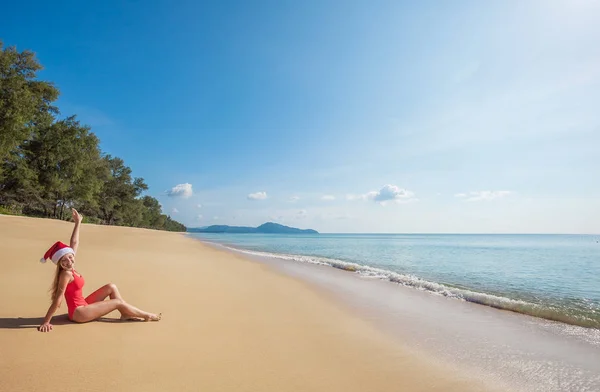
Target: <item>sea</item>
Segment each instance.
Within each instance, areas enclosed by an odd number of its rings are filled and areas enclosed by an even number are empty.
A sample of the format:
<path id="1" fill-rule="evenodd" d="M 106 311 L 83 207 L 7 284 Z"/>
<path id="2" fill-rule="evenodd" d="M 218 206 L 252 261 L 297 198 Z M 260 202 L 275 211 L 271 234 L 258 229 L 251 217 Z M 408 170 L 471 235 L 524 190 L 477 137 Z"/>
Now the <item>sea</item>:
<path id="1" fill-rule="evenodd" d="M 396 335 L 416 349 L 428 352 L 479 379 L 484 378 L 503 390 L 526 391 L 600 391 L 600 235 L 487 235 L 447 234 L 327 234 L 303 235 L 190 233 L 189 235 L 213 246 L 240 253 L 279 269 L 283 272 L 311 282 L 330 292 L 385 330 Z"/>

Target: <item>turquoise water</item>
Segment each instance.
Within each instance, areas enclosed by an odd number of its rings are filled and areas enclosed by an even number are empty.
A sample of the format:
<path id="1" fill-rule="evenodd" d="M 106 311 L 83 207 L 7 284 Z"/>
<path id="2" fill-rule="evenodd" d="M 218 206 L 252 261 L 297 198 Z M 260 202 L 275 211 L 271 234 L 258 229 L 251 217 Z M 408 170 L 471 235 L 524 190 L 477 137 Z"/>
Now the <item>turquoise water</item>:
<path id="1" fill-rule="evenodd" d="M 329 265 L 369 277 L 389 280 L 407 286 L 441 295 L 584 327 L 600 328 L 600 236 L 582 235 L 428 235 L 358 234 L 284 235 L 238 234 L 189 234 L 194 237 L 227 246 L 251 254 L 291 261 Z"/>

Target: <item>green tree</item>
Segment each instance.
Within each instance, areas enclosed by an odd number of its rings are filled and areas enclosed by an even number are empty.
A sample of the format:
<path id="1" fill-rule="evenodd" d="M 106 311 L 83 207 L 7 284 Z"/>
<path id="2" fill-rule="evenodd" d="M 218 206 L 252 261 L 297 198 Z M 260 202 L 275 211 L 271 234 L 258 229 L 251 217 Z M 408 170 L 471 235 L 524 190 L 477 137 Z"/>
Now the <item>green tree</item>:
<path id="1" fill-rule="evenodd" d="M 132 179 L 131 173 L 131 169 L 125 165 L 123 160 L 119 158 L 108 155 L 103 158 L 109 170 L 110 177 L 105 183 L 99 197 L 99 203 L 100 217 L 105 224 L 113 224 L 122 225 L 134 221 L 142 221 L 137 219 L 138 213 L 127 212 L 128 208 L 137 210 L 136 199 L 143 191 L 148 189 L 142 178 L 138 178 Z"/>
<path id="2" fill-rule="evenodd" d="M 18 213 L 22 213 L 24 208 L 29 208 L 33 205 L 39 205 L 43 202 L 40 197 L 41 193 L 41 186 L 36 172 L 29 164 L 22 146 L 19 146 L 13 150 L 3 163 L 0 172 L 3 172 L 3 178 L 0 184 L 0 204 Z"/>
<path id="3" fill-rule="evenodd" d="M 55 120 L 58 109 L 52 105 L 59 93 L 52 83 L 36 80 L 36 73 L 42 69 L 33 52 L 27 51 L 19 52 L 13 47 L 5 48 L 0 40 L 0 205 L 3 211 L 66 219 L 68 207 L 74 206 L 82 212 L 88 222 L 115 225 L 137 226 L 163 230 L 186 231 L 185 226 L 162 213 L 159 201 L 149 196 L 140 196 L 148 187 L 142 178 L 132 178 L 130 169 L 122 159 L 103 155 L 99 147 L 99 140 L 91 131 L 89 127 L 81 125 L 74 115 L 62 120 Z"/>
<path id="4" fill-rule="evenodd" d="M 15 47 L 5 47 L 0 40 L 0 162 L 4 161 L 13 149 L 31 136 L 32 127 L 41 124 L 48 124 L 52 122 L 53 114 L 58 113 L 58 109 L 51 105 L 58 98 L 59 92 L 52 83 L 35 80 L 37 72 L 42 69 L 33 52 L 29 51 L 18 52 Z"/>
<path id="5" fill-rule="evenodd" d="M 12 194 L 15 201 L 22 204 L 28 211 L 62 219 L 65 213 L 65 207 L 83 203 L 93 203 L 102 188 L 102 171 L 100 153 L 98 145 L 99 141 L 88 127 L 82 126 L 73 116 L 49 125 L 35 128 L 31 140 L 27 140 L 13 152 L 6 165 L 8 182 L 7 193 Z"/>
<path id="6" fill-rule="evenodd" d="M 142 225 L 143 227 L 152 228 L 159 228 L 164 227 L 165 217 L 162 213 L 160 204 L 158 200 L 150 196 L 145 195 L 142 199 L 142 202 L 144 206 Z"/>
<path id="7" fill-rule="evenodd" d="M 178 222 L 171 219 L 169 215 L 168 217 L 167 215 L 165 223 L 162 229 L 170 231 L 186 231 L 186 227 L 182 224 Z"/>

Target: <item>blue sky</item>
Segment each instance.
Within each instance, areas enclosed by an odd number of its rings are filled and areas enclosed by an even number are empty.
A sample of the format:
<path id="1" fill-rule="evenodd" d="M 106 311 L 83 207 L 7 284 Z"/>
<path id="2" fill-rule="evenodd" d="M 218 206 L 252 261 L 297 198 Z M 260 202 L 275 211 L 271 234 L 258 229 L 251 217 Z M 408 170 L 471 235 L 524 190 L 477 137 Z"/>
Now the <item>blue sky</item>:
<path id="1" fill-rule="evenodd" d="M 328 232 L 600 233 L 600 44 L 600 2 L 585 0 L 561 1 L 332 1 L 178 2 L 159 1 L 30 3 L 5 5 L 0 37 L 5 44 L 35 51 L 45 68 L 40 77 L 55 82 L 61 91 L 59 105 L 64 116 L 75 114 L 99 136 L 103 152 L 120 157 L 151 187 L 148 193 L 161 201 L 165 211 L 190 227 L 214 224 L 255 225 L 270 221 Z"/>

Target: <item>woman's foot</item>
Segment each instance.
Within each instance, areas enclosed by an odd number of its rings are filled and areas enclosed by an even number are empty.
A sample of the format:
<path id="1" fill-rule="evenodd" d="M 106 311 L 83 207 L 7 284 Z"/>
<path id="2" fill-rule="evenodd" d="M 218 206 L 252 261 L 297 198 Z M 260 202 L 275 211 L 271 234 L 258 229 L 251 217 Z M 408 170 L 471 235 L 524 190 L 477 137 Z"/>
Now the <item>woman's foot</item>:
<path id="1" fill-rule="evenodd" d="M 162 313 L 157 314 L 159 315 L 149 313 L 145 318 L 146 321 L 160 321 L 162 317 Z"/>

